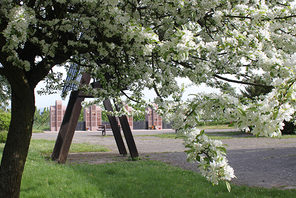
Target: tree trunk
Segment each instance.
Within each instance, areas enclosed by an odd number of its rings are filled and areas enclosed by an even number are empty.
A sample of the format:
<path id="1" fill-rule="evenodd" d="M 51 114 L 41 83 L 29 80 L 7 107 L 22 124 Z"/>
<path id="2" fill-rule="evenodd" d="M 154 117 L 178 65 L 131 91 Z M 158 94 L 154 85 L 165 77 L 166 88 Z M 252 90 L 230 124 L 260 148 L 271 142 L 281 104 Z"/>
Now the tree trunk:
<path id="1" fill-rule="evenodd" d="M 12 95 L 11 96 L 11 120 L 7 140 L 5 145 L 1 162 L 0 171 L 0 197 L 7 198 L 15 198 L 19 197 L 20 191 L 21 180 L 27 156 L 31 137 L 32 135 L 32 128 L 34 116 L 35 108 L 34 88 L 29 85 L 27 81 L 23 80 L 22 82 L 16 80 L 11 86 Z"/>

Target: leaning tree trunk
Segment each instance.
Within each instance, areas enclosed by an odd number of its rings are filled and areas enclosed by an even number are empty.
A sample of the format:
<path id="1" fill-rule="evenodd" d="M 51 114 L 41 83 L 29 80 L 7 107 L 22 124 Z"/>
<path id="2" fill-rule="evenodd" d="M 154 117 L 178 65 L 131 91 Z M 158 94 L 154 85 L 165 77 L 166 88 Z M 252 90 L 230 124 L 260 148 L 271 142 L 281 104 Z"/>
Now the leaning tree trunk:
<path id="1" fill-rule="evenodd" d="M 20 191 L 21 180 L 27 156 L 31 137 L 32 133 L 32 128 L 35 109 L 35 105 L 34 90 L 24 79 L 22 82 L 14 82 L 11 86 L 12 95 L 11 96 L 11 120 L 7 140 L 5 145 L 1 162 L 0 171 L 0 198 L 15 198 L 19 197 Z"/>

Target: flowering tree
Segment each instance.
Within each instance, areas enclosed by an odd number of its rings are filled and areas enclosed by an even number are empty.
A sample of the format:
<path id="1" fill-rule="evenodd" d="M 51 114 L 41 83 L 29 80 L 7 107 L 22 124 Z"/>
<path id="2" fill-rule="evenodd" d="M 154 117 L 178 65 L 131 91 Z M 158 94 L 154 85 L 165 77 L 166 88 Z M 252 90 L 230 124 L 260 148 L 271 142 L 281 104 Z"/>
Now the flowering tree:
<path id="1" fill-rule="evenodd" d="M 161 0 L 157 1 L 139 0 L 116 1 L 112 0 L 57 0 L 43 1 L 21 0 L 17 1 L 3 0 L 0 3 L 0 45 L 1 49 L 0 64 L 0 75 L 6 78 L 11 88 L 12 117 L 7 140 L 3 153 L 0 170 L 0 197 L 18 197 L 22 174 L 25 163 L 31 136 L 35 107 L 34 90 L 39 81 L 45 78 L 51 79 L 50 83 L 58 80 L 52 69 L 56 65 L 62 66 L 68 62 L 76 63 L 100 82 L 103 88 L 95 93 L 102 98 L 109 96 L 118 97 L 124 95 L 132 99 L 141 99 L 143 87 L 153 88 L 158 96 L 156 101 L 166 115 L 175 121 L 175 127 L 188 135 L 187 145 L 189 157 L 200 162 L 202 173 L 215 184 L 220 180 L 228 181 L 234 176 L 232 168 L 227 164 L 224 149 L 220 142 L 210 140 L 205 134 L 196 130 L 196 123 L 201 116 L 210 118 L 220 114 L 233 121 L 242 129 L 253 125 L 252 133 L 257 135 L 278 136 L 284 120 L 289 121 L 294 112 L 295 90 L 295 2 L 282 0 L 276 1 L 235 1 L 213 0 L 208 1 L 182 0 Z M 241 103 L 229 83 L 236 82 L 249 85 L 254 76 L 260 76 L 268 86 L 273 86 L 272 92 L 252 103 Z M 188 101 L 182 102 L 179 94 L 182 90 L 177 86 L 176 77 L 186 77 L 197 85 L 203 83 L 221 90 L 221 95 L 197 95 Z"/>

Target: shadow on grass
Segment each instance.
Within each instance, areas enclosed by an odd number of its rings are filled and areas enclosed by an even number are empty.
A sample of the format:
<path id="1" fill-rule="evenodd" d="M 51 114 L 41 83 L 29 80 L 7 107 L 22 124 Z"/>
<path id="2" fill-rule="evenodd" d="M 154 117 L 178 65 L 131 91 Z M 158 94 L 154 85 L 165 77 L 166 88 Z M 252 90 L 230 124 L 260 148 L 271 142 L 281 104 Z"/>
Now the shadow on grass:
<path id="1" fill-rule="evenodd" d="M 86 197 L 124 197 L 128 198 L 181 197 L 222 197 L 277 197 L 281 198 L 292 197 L 295 195 L 296 191 L 285 191 L 273 189 L 251 188 L 244 186 L 232 186 L 232 190 L 229 194 L 224 184 L 213 186 L 198 173 L 171 166 L 161 162 L 144 160 L 119 162 L 104 164 L 97 164 L 93 165 L 87 164 L 69 164 L 63 165 L 53 162 L 45 160 L 37 149 L 32 149 L 28 157 L 23 177 L 21 189 L 21 197 L 25 198 L 40 197 L 46 198 L 67 197 L 75 198 Z"/>
<path id="2" fill-rule="evenodd" d="M 69 164 L 63 165 L 53 162 L 45 160 L 40 154 L 40 147 L 35 147 L 30 153 L 28 157 L 23 178 L 21 192 L 21 197 L 42 197 L 46 198 L 53 197 L 69 197 L 73 198 L 88 197 L 119 197 L 136 198 L 173 197 L 222 197 L 277 197 L 281 198 L 292 197 L 295 195 L 296 191 L 291 190 L 285 191 L 274 189 L 252 188 L 244 186 L 232 186 L 232 190 L 229 194 L 224 184 L 213 186 L 200 175 L 195 172 L 185 170 L 171 166 L 161 162 L 144 160 L 134 161 L 127 161 L 104 164 L 98 164 L 94 165 L 86 164 Z"/>
<path id="3" fill-rule="evenodd" d="M 283 191 L 274 189 L 252 188 L 244 186 L 232 186 L 232 190 L 229 194 L 224 184 L 213 186 L 199 174 L 194 172 L 185 170 L 171 166 L 161 162 L 141 160 L 139 161 L 133 161 L 119 162 L 107 164 L 93 165 L 83 164 L 67 166 L 70 169 L 76 174 L 77 174 L 81 181 L 85 182 L 89 185 L 93 186 L 98 192 L 108 197 L 146 198 L 163 197 L 174 197 L 178 198 L 191 197 L 244 197 L 291 197 L 295 191 Z"/>

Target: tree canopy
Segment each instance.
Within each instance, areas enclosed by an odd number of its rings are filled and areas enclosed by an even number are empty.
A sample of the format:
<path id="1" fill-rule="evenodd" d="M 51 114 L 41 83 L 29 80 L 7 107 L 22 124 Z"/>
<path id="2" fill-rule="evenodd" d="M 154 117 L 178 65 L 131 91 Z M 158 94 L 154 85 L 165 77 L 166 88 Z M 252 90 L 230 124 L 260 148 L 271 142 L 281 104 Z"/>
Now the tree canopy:
<path id="1" fill-rule="evenodd" d="M 59 65 L 67 67 L 67 63 L 74 63 L 101 83 L 102 89 L 94 91 L 100 98 L 126 96 L 140 101 L 144 87 L 155 90 L 158 97 L 156 101 L 164 114 L 174 120 L 175 127 L 189 135 L 188 147 L 199 157 L 192 157 L 201 162 L 204 175 L 215 184 L 218 180 L 216 176 L 220 174 L 220 179 L 229 181 L 233 175 L 231 168 L 227 164 L 224 151 L 218 142 L 208 140 L 206 136 L 195 129 L 199 116 L 210 118 L 216 115 L 222 115 L 235 123 L 242 129 L 253 125 L 252 132 L 257 135 L 276 136 L 280 135 L 284 120 L 289 121 L 295 110 L 295 40 L 295 29 L 296 5 L 294 1 L 278 0 L 267 1 L 261 0 L 232 1 L 218 0 L 203 1 L 189 0 L 161 0 L 157 1 L 139 0 L 116 1 L 112 0 L 57 0 L 43 1 L 21 0 L 17 1 L 4 0 L 0 1 L 0 75 L 7 79 L 11 89 L 12 115 L 11 123 L 0 169 L 0 192 L 14 192 L 18 197 L 19 187 L 8 187 L 13 179 L 19 185 L 31 135 L 34 112 L 34 88 L 43 79 L 48 77 L 51 88 L 52 82 L 60 80 L 56 73 L 52 73 L 52 68 Z M 186 101 L 180 101 L 182 87 L 178 87 L 176 77 L 188 78 L 196 85 L 204 83 L 209 86 L 219 88 L 222 93 L 205 95 L 199 94 Z M 256 86 L 272 86 L 272 92 L 247 104 L 241 102 L 231 83 L 237 83 Z M 253 83 L 254 77 L 260 77 L 266 84 Z M 210 145 L 216 153 L 204 149 Z"/>

